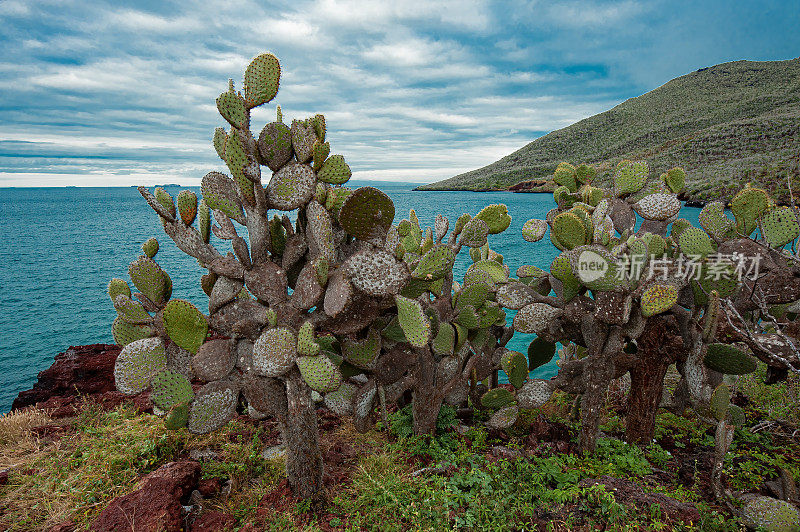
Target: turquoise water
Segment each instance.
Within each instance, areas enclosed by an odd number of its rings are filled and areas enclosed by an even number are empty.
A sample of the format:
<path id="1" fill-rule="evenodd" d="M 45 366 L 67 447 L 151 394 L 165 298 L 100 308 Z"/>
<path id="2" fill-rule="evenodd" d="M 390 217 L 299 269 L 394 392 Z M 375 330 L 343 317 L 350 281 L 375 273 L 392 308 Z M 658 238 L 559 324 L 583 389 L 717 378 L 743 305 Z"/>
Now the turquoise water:
<path id="1" fill-rule="evenodd" d="M 195 260 L 179 251 L 163 231 L 157 217 L 134 188 L 0 188 L 0 226 L 6 242 L 0 248 L 0 395 L 0 412 L 9 411 L 13 399 L 20 391 L 30 388 L 39 372 L 50 366 L 54 356 L 70 346 L 94 343 L 113 343 L 110 327 L 116 313 L 105 291 L 111 277 L 127 278 L 127 265 L 141 253 L 140 244 L 153 235 L 162 245 L 156 259 L 174 280 L 173 297 L 187 299 L 203 310 L 207 310 L 207 298 L 198 285 L 203 272 Z M 519 236 L 523 223 L 530 218 L 542 218 L 554 205 L 550 194 L 537 194 L 446 192 L 414 192 L 412 184 L 365 182 L 351 184 L 376 186 L 391 196 L 396 205 L 397 221 L 408 216 L 408 210 L 414 207 L 422 225 L 432 226 L 435 215 L 441 213 L 453 221 L 463 212 L 474 214 L 486 204 L 506 203 L 513 218 L 512 226 L 505 233 L 491 237 L 492 248 L 503 255 L 513 273 L 521 264 L 534 264 L 546 269 L 557 253 L 547 238 L 537 243 L 527 243 Z M 508 347 L 525 352 L 532 336 L 519 334 Z M 535 375 L 545 377 L 555 374 L 555 363 L 536 370 Z M 463 252 L 456 269 L 462 276 L 470 258 Z M 227 253 L 229 244 L 217 242 L 219 250 Z M 181 188 L 166 187 L 174 197 Z M 696 220 L 697 215 L 694 211 L 688 218 Z"/>

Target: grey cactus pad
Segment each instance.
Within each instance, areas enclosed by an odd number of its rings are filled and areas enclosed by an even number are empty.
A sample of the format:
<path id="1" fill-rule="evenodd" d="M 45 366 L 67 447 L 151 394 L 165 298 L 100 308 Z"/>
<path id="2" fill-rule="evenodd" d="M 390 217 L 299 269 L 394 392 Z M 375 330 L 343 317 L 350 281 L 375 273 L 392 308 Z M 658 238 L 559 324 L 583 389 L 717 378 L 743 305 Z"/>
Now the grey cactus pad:
<path id="1" fill-rule="evenodd" d="M 151 398 L 155 406 L 166 411 L 181 403 L 186 403 L 192 400 L 194 396 L 193 390 L 191 384 L 187 378 L 183 375 L 173 371 L 167 370 L 159 373 L 152 380 L 152 393 Z"/>
<path id="2" fill-rule="evenodd" d="M 159 373 L 167 369 L 167 358 L 164 344 L 162 340 L 156 337 L 143 339 L 132 342 L 124 347 L 115 361 L 114 376 L 117 389 L 124 394 L 133 395 L 141 392 L 149 387 L 153 378 Z"/>
<path id="3" fill-rule="evenodd" d="M 268 329 L 261 334 L 254 344 L 253 351 L 253 368 L 258 375 L 269 377 L 277 377 L 285 375 L 293 366 L 297 357 L 296 345 L 297 341 L 295 334 L 291 329 L 281 327 Z"/>
<path id="4" fill-rule="evenodd" d="M 297 209 L 313 198 L 316 186 L 316 177 L 311 167 L 305 164 L 291 163 L 284 166 L 272 176 L 267 189 L 269 207 L 275 209 L 286 211 Z"/>
<path id="5" fill-rule="evenodd" d="M 355 288 L 367 294 L 377 296 L 396 295 L 405 284 L 409 277 L 407 268 L 391 254 L 379 249 L 356 253 L 345 263 L 344 268 L 346 273 Z"/>
<path id="6" fill-rule="evenodd" d="M 188 431 L 197 434 L 204 434 L 217 430 L 226 424 L 235 414 L 238 400 L 238 390 L 229 383 L 222 381 L 206 384 L 200 389 L 191 405 L 188 423 Z"/>

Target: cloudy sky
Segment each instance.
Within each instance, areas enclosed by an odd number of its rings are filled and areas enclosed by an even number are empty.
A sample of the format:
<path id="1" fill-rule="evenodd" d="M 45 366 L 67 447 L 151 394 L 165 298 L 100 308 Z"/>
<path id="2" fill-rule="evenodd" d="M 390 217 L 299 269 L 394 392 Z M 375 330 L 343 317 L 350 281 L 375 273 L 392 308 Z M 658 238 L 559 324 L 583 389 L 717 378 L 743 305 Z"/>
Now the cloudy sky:
<path id="1" fill-rule="evenodd" d="M 698 68 L 736 59 L 767 60 L 790 59 L 800 54 L 798 1 L 562 1 L 498 2 L 459 0 L 376 2 L 331 0 L 276 2 L 230 0 L 225 2 L 153 1 L 110 3 L 86 0 L 0 1 L 0 186 L 126 185 L 171 182 L 196 185 L 207 171 L 225 169 L 209 142 L 215 127 L 225 125 L 213 103 L 231 76 L 239 88 L 243 71 L 254 54 L 270 50 L 280 58 L 284 73 L 278 98 L 253 114 L 255 132 L 274 117 L 274 103 L 281 104 L 286 118 L 304 118 L 320 111 L 326 116 L 333 153 L 343 153 L 358 178 L 430 182 L 487 164 L 546 133 L 602 111 Z"/>

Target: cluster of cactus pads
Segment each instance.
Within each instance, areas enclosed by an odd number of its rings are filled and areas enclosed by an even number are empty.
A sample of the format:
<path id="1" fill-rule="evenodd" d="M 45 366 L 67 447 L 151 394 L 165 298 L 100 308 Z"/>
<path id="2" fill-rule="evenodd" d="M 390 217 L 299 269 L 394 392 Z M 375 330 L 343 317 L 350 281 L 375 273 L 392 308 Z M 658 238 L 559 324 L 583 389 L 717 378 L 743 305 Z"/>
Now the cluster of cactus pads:
<path id="1" fill-rule="evenodd" d="M 285 123 L 279 106 L 276 119 L 255 135 L 250 130 L 250 110 L 273 99 L 278 90 L 281 69 L 275 56 L 266 53 L 255 57 L 245 72 L 243 91 L 235 91 L 233 81 L 217 100 L 217 108 L 230 127 L 216 129 L 212 143 L 231 174 L 210 171 L 202 180 L 201 197 L 186 189 L 173 198 L 162 188 L 138 190 L 159 216 L 166 234 L 206 270 L 199 283 L 209 299 L 207 315 L 185 300 L 170 300 L 172 283 L 154 259 L 159 243 L 153 238 L 143 245 L 144 254 L 131 264 L 129 274 L 137 293 L 122 279 L 111 280 L 108 291 L 119 314 L 112 327 L 115 340 L 123 347 L 114 370 L 118 389 L 129 395 L 151 389 L 155 408 L 169 428 L 204 433 L 219 429 L 243 408 L 254 418 L 273 416 L 281 422 L 287 453 L 287 476 L 298 493 L 307 497 L 320 491 L 322 474 L 314 404 L 320 400 L 337 413 L 352 415 L 357 429 L 366 431 L 376 419 L 378 406 L 412 391 L 416 431 L 432 433 L 442 401 L 463 401 L 465 383 L 470 375 L 485 379 L 498 365 L 496 352 L 511 337 L 496 292 L 508 282 L 510 273 L 501 256 L 488 248 L 488 236 L 504 231 L 512 221 L 504 205 L 490 205 L 472 217 L 466 213 L 453 223 L 439 215 L 431 228 L 423 229 L 414 211 L 396 224 L 394 202 L 377 188 L 346 188 L 352 172 L 342 156 L 332 154 L 323 115 Z M 468 248 L 473 261 L 461 284 L 454 282 L 453 267 L 458 253 Z M 224 254 L 211 243 L 212 234 L 231 250 Z M 270 169 L 269 179 L 262 179 L 262 166 Z M 247 229 L 241 237 L 234 222 Z"/>
<path id="2" fill-rule="evenodd" d="M 784 246 L 796 240 L 800 230 L 794 210 L 776 205 L 764 190 L 747 186 L 730 203 L 734 219 L 729 219 L 721 201 L 706 205 L 699 216 L 700 228 L 677 216 L 682 205 L 678 198 L 687 174 L 679 167 L 658 175 L 651 175 L 647 163 L 622 160 L 613 171 L 610 188 L 595 185 L 597 171 L 592 166 L 561 163 L 554 172 L 556 208 L 548 212 L 545 220 L 530 220 L 523 225 L 523 238 L 531 243 L 543 239 L 550 228 L 550 242 L 561 251 L 547 271 L 534 266 L 521 266 L 516 278 L 498 290 L 498 302 L 506 308 L 518 310 L 513 322 L 513 330 L 538 335 L 530 348 L 529 359 L 553 356 L 556 342 L 577 347 L 552 381 L 524 380 L 513 375 L 524 359 L 521 354 L 509 355 L 504 365 L 517 394 L 493 389 L 484 400 L 499 408 L 497 424 L 504 424 L 514 416 L 508 405 L 539 404 L 556 388 L 581 395 L 582 448 L 592 450 L 597 435 L 599 415 L 610 382 L 630 371 L 632 383 L 628 412 L 628 438 L 632 441 L 651 440 L 656 409 L 661 406 L 663 378 L 669 365 L 675 363 L 683 378 L 668 407 L 694 406 L 705 418 L 733 425 L 742 421 L 741 410 L 725 401 L 727 385 L 721 382 L 723 375 L 740 375 L 756 369 L 750 352 L 779 372 L 796 363 L 795 347 L 776 332 L 764 331 L 758 323 L 763 310 L 796 302 L 800 294 L 793 283 L 791 290 L 781 290 L 798 261 Z M 677 345 L 678 349 L 659 349 L 657 343 L 640 341 L 657 325 L 663 332 L 660 345 Z M 761 265 L 758 282 L 742 275 L 742 262 Z M 769 352 L 769 346 L 779 346 L 785 356 Z M 750 297 L 757 282 L 761 299 Z"/>

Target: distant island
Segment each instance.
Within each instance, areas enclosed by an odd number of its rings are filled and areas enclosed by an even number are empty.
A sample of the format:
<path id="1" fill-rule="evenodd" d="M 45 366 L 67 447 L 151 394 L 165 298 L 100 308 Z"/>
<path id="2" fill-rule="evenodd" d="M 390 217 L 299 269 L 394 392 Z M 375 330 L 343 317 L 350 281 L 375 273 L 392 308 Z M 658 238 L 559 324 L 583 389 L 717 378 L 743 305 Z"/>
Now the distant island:
<path id="1" fill-rule="evenodd" d="M 462 190 L 479 191 L 510 190 L 520 192 L 552 192 L 553 186 L 550 178 L 558 162 L 591 163 L 599 168 L 601 180 L 608 179 L 615 165 L 622 159 L 646 160 L 656 175 L 678 164 L 687 170 L 689 177 L 683 200 L 727 199 L 745 182 L 758 183 L 778 199 L 788 200 L 787 176 L 791 177 L 792 191 L 800 194 L 800 58 L 783 61 L 736 61 L 705 68 L 677 78 L 643 95 L 630 99 L 611 109 L 545 135 L 503 158 L 486 166 L 442 181 L 420 186 L 414 190 Z"/>

